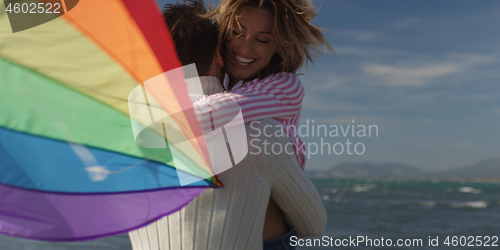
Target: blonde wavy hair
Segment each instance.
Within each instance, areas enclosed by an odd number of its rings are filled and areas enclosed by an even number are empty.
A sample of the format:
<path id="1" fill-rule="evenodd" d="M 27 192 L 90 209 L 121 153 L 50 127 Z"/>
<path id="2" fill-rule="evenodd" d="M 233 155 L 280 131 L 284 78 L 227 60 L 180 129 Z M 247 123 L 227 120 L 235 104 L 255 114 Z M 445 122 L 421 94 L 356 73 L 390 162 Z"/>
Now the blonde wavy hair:
<path id="1" fill-rule="evenodd" d="M 310 22 L 312 18 L 316 16 L 316 12 L 313 7 L 311 1 L 307 0 L 223 0 L 216 8 L 212 8 L 204 17 L 213 19 L 219 32 L 218 37 L 218 41 L 223 55 L 227 55 L 227 50 L 225 44 L 235 25 L 239 25 L 238 20 L 241 8 L 247 6 L 260 8 L 268 10 L 273 17 L 274 24 L 272 33 L 277 45 L 277 52 L 272 58 L 269 64 L 260 71 L 256 77 L 262 78 L 274 73 L 283 72 L 294 72 L 299 70 L 303 65 L 307 61 L 313 62 L 313 57 L 317 55 L 319 46 L 324 46 L 325 50 L 331 51 L 333 54 L 333 50 L 328 44 L 321 28 L 314 25 Z"/>

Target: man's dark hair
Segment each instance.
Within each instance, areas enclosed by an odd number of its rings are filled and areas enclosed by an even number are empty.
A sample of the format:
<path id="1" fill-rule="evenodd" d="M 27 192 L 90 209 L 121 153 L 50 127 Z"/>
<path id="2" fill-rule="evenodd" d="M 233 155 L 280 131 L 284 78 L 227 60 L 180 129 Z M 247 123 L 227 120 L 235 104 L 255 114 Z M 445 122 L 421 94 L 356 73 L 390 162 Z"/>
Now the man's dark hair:
<path id="1" fill-rule="evenodd" d="M 195 63 L 198 71 L 198 75 L 207 75 L 212 64 L 217 43 L 218 36 L 216 28 L 209 19 L 199 16 L 207 13 L 203 1 L 196 0 L 184 1 L 183 3 L 174 5 L 168 4 L 164 5 L 163 15 L 175 44 L 177 54 L 182 64 L 185 65 Z"/>

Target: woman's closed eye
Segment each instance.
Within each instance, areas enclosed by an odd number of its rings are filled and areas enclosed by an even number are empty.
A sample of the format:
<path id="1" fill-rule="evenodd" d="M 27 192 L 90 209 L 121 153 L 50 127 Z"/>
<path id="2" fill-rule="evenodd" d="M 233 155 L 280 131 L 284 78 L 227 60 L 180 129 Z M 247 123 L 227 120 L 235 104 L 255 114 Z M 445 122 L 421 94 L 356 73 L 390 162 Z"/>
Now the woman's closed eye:
<path id="1" fill-rule="evenodd" d="M 270 40 L 264 40 L 256 39 L 257 41 L 261 43 L 266 44 L 270 43 Z"/>
<path id="2" fill-rule="evenodd" d="M 255 39 L 259 42 L 263 44 L 267 44 L 270 43 L 270 40 L 267 40 Z M 233 35 L 237 37 L 239 37 L 243 34 L 240 32 L 241 33 L 236 32 L 233 28 L 232 33 Z"/>
<path id="3" fill-rule="evenodd" d="M 232 30 L 233 35 L 238 36 L 240 36 L 241 33 L 238 33 L 234 30 Z"/>

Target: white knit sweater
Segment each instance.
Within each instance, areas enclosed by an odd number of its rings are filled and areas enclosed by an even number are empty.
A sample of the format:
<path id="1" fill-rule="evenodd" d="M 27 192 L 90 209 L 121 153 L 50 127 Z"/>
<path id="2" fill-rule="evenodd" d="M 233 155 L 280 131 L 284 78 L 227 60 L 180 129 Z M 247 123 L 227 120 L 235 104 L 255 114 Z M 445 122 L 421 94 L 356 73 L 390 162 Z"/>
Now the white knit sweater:
<path id="1" fill-rule="evenodd" d="M 305 176 L 298 163 L 295 155 L 288 155 L 283 151 L 280 155 L 264 153 L 264 142 L 269 143 L 266 148 L 270 151 L 270 145 L 279 144 L 284 148 L 286 144 L 290 142 L 288 137 L 268 137 L 256 131 L 262 131 L 265 125 L 267 134 L 274 134 L 273 131 L 279 123 L 273 119 L 265 119 L 253 124 L 246 124 L 246 128 L 249 145 L 249 153 L 245 159 L 232 168 L 218 175 L 224 186 L 223 188 L 209 188 L 178 212 L 165 217 L 144 227 L 129 233 L 132 244 L 134 250 L 150 249 L 173 250 L 201 250 L 212 249 L 217 250 L 262 249 L 263 226 L 269 199 L 273 199 L 283 211 L 287 220 L 295 229 L 299 237 L 305 237 L 318 236 L 322 234 L 326 225 L 326 213 L 316 188 L 309 179 Z M 261 148 L 261 153 L 257 155 L 257 148 Z"/>

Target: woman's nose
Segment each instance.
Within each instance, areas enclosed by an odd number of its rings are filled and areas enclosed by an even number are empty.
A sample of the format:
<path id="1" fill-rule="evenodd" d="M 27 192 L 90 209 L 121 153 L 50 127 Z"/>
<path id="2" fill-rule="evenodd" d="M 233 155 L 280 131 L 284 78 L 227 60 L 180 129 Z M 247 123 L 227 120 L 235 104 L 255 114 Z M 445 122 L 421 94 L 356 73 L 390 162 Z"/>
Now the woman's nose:
<path id="1" fill-rule="evenodd" d="M 253 46 L 251 39 L 249 37 L 245 37 L 245 38 L 242 45 L 241 46 L 241 53 L 244 55 L 248 55 L 252 52 Z"/>

